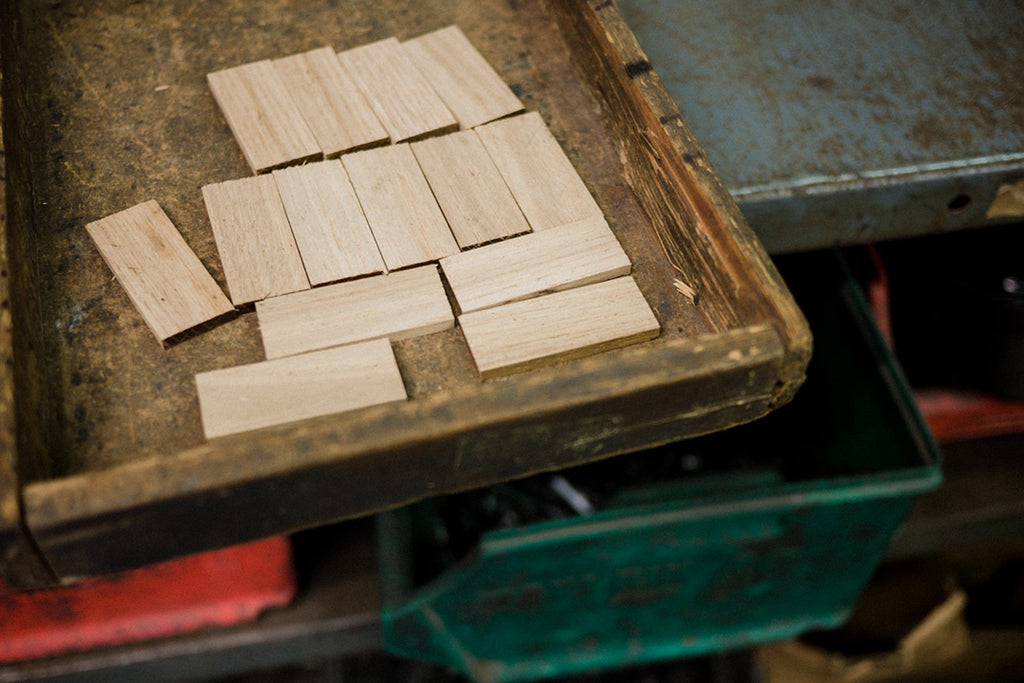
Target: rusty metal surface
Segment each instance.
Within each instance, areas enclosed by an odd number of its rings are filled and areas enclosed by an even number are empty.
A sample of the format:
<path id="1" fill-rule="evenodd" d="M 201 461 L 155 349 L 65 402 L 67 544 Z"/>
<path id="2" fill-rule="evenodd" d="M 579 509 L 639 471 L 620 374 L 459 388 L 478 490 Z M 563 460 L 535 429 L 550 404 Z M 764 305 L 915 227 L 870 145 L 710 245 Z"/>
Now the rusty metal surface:
<path id="1" fill-rule="evenodd" d="M 1024 80 L 1020 76 L 1024 55 L 1024 2 L 981 1 L 937 2 L 902 0 L 892 3 L 782 0 L 761 3 L 660 0 L 619 0 L 623 14 L 750 223 L 771 252 L 784 252 L 989 225 L 985 213 L 1001 183 L 1024 177 Z"/>

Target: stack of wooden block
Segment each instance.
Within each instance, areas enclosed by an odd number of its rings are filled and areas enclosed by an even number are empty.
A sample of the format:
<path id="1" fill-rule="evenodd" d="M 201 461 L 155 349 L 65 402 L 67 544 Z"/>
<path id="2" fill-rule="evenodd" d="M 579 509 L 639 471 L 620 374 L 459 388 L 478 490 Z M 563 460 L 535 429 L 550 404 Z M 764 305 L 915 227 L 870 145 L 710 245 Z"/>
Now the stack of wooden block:
<path id="1" fill-rule="evenodd" d="M 660 326 L 630 274 L 630 261 L 566 155 L 537 112 L 521 114 L 522 104 L 457 27 L 448 27 L 403 43 L 390 39 L 335 54 L 331 47 L 209 74 L 210 87 L 255 176 L 205 186 L 203 194 L 231 298 L 230 305 L 154 201 L 90 224 L 89 231 L 159 339 L 254 301 L 268 361 L 203 373 L 196 378 L 205 433 L 211 437 L 407 398 L 404 384 L 389 342 L 459 326 L 483 379 L 656 337 Z"/>

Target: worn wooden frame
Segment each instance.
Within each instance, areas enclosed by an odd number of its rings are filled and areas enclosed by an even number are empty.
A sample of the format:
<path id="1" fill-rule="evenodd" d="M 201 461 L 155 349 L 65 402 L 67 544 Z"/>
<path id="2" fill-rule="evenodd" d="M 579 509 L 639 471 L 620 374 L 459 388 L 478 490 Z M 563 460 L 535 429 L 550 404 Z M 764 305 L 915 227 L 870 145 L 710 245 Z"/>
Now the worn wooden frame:
<path id="1" fill-rule="evenodd" d="M 457 2 L 455 11 L 426 4 L 414 11 L 392 11 L 409 3 L 377 3 L 346 15 L 352 43 L 393 35 L 405 39 L 456 20 L 509 82 L 559 63 L 567 66 L 523 85 L 524 105 L 543 114 L 597 199 L 634 264 L 634 275 L 664 327 L 660 339 L 496 381 L 479 382 L 455 329 L 395 346 L 413 400 L 233 436 L 166 452 L 143 448 L 112 464 L 76 461 L 74 432 L 66 425 L 78 394 L 66 358 L 96 360 L 103 351 L 77 351 L 84 338 L 53 331 L 55 278 L 38 278 L 51 267 L 53 245 L 78 245 L 73 230 L 49 224 L 76 209 L 37 204 L 34 197 L 52 197 L 58 149 L 33 149 L 32 140 L 56 141 L 50 132 L 35 130 L 29 113 L 51 105 L 34 101 L 25 42 L 36 35 L 24 26 L 33 11 L 14 0 L 0 0 L 7 208 L 0 270 L 0 455 L 0 571 L 19 585 L 35 585 L 125 569 L 166 558 L 378 511 L 439 493 L 461 490 L 720 430 L 758 418 L 787 401 L 801 384 L 811 349 L 811 336 L 800 311 L 610 0 L 503 3 Z M 205 334 L 230 343 L 236 356 L 213 357 L 210 367 L 255 361 L 259 346 L 251 312 Z M 202 162 L 222 173 L 205 183 L 245 175 L 244 163 L 227 136 Z M 281 3 L 238 1 L 236 10 L 289 21 L 310 45 L 324 43 Z M 233 63 L 300 51 L 302 40 L 284 46 L 276 33 L 267 45 L 238 39 Z M 186 386 L 171 393 L 174 427 L 193 435 L 198 419 Z M 215 121 L 216 108 L 208 94 L 182 87 L 181 105 L 198 119 Z M 129 331 L 123 343 L 165 381 L 164 357 L 135 341 L 134 326 L 117 319 Z M 222 284 L 206 225 L 182 230 Z M 199 200 L 190 196 L 168 212 L 199 216 Z M 155 36 L 167 15 L 158 4 L 129 10 L 153 12 Z M 107 188 L 112 207 L 131 195 L 126 186 Z M 102 271 L 83 270 L 90 282 L 70 284 L 94 292 Z M 96 298 L 94 312 L 130 304 Z M 446 381 L 429 368 L 439 364 L 456 380 Z M 139 170 L 125 178 L 144 185 L 150 180 Z M 217 64 L 195 64 L 196 80 Z M 191 359 L 189 341 L 171 353 Z M 88 395 L 106 401 L 102 381 Z M 184 186 L 199 176 L 181 172 Z M 692 304 L 681 292 L 697 293 Z"/>

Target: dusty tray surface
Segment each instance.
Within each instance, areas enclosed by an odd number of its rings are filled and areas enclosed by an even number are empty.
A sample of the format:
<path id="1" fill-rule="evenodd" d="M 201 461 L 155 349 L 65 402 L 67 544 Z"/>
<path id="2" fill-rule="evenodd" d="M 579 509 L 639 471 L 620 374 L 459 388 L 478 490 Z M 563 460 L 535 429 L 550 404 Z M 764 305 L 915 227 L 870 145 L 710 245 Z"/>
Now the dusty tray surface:
<path id="1" fill-rule="evenodd" d="M 436 492 L 467 487 L 719 428 L 760 416 L 798 385 L 808 341 L 784 288 L 748 232 L 728 269 L 744 268 L 751 252 L 760 271 L 729 295 L 752 298 L 743 305 L 762 314 L 751 316 L 705 287 L 696 307 L 676 289 L 664 241 L 627 179 L 628 145 L 609 128 L 607 104 L 581 74 L 574 45 L 557 21 L 564 7 L 533 2 L 363 3 L 251 1 L 130 3 L 109 1 L 59 3 L 0 0 L 6 113 L 4 139 L 10 164 L 7 193 L 17 195 L 8 221 L 17 379 L 18 465 L 28 525 L 59 576 L 66 578 L 126 566 L 386 507 Z M 221 324 L 160 346 L 111 275 L 84 229 L 86 223 L 148 199 L 156 199 L 221 286 L 224 278 L 199 188 L 251 173 L 206 85 L 206 73 L 260 59 L 281 57 L 327 45 L 339 50 L 395 35 L 402 40 L 456 23 L 530 110 L 540 112 L 592 192 L 633 263 L 633 275 L 661 323 L 661 337 L 637 347 L 481 385 L 459 329 L 395 344 L 411 403 L 208 443 L 203 438 L 193 377 L 196 373 L 262 360 L 262 349 L 252 308 Z M 642 400 L 629 410 L 579 411 L 579 406 L 630 396 L 633 369 L 682 371 L 678 360 L 712 385 L 703 404 L 699 392 L 651 426 Z M 537 410 L 556 420 L 522 442 L 535 450 L 591 429 L 591 445 L 492 464 L 488 448 L 509 442 L 497 433 L 465 443 L 460 431 L 523 422 L 524 401 L 538 400 Z M 253 525 L 250 496 L 282 495 L 282 509 Z M 336 489 L 341 502 L 309 501 L 330 489 L 302 489 L 303 473 Z M 615 6 L 593 9 L 582 2 L 571 10 L 599 19 Z M 680 144 L 682 133 L 660 131 L 654 145 Z M 229 507 L 197 512 L 197 501 L 216 498 Z M 718 382 L 712 377 L 744 366 L 751 372 Z M 237 517 L 206 525 L 204 514 L 221 519 L 230 508 Z M 702 240 L 712 258 L 723 238 Z M 283 511 L 293 498 L 304 498 L 300 512 Z M 781 323 L 772 297 L 783 299 Z M 726 228 L 742 219 L 726 212 Z M 709 277 L 694 271 L 691 285 Z M 715 419 L 694 418 L 702 409 Z"/>

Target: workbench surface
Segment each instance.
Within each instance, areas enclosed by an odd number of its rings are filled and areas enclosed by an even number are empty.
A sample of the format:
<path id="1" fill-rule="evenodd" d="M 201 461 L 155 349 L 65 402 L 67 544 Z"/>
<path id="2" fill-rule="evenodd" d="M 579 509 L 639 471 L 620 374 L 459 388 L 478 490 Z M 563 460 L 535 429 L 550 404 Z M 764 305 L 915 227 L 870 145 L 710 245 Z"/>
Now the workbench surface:
<path id="1" fill-rule="evenodd" d="M 905 0 L 890 3 L 842 2 L 807 3 L 783 0 L 762 3 L 619 0 L 623 14 L 714 165 L 768 250 L 776 253 L 926 234 L 988 224 L 985 215 L 1000 183 L 1024 178 L 1024 81 L 1019 77 L 1024 59 L 1024 6 L 1018 3 Z"/>

